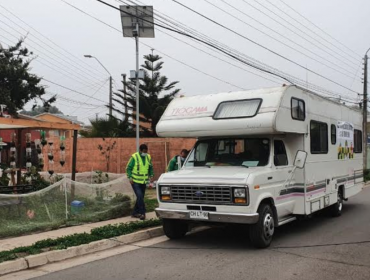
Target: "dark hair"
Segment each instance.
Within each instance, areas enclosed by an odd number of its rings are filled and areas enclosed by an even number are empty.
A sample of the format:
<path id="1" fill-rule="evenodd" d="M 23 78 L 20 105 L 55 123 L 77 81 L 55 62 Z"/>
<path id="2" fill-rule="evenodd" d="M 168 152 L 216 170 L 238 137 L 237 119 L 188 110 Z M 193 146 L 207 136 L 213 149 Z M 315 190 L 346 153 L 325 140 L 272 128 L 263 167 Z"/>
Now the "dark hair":
<path id="1" fill-rule="evenodd" d="M 148 146 L 145 144 L 141 144 L 139 148 L 141 150 L 139 151 L 148 150 Z"/>
<path id="2" fill-rule="evenodd" d="M 186 149 L 182 149 L 181 152 L 182 153 L 188 154 L 190 152 Z"/>

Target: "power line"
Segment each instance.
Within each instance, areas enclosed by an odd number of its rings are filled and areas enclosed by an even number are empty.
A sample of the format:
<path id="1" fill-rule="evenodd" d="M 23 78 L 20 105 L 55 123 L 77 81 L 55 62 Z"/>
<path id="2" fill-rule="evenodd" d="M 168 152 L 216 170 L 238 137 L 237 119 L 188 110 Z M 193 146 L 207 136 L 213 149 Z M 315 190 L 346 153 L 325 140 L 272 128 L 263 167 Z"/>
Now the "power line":
<path id="1" fill-rule="evenodd" d="M 245 55 L 222 44 L 203 34 L 198 31 L 191 28 L 180 22 L 175 20 L 169 16 L 155 9 L 155 18 L 156 20 L 166 24 L 166 25 L 176 29 L 179 31 L 184 30 L 189 33 L 200 37 L 208 42 L 216 45 L 225 50 L 228 50 L 239 55 L 244 56 Z M 162 30 L 157 30 L 177 40 L 194 48 L 211 56 L 215 58 L 231 65 L 242 70 L 262 78 L 272 82 L 280 84 L 280 83 L 275 76 L 271 76 L 271 78 L 268 78 L 231 63 L 220 58 L 194 46 L 182 40 L 167 33 Z M 189 38 L 194 42 L 214 52 L 218 55 L 220 54 L 218 51 L 213 48 L 203 44 L 203 43 L 196 40 Z M 231 59 L 230 56 L 223 53 L 221 55 L 225 56 L 226 58 Z M 266 72 L 256 69 L 258 71 L 262 74 L 266 74 Z M 138 5 L 133 1 L 128 0 L 135 5 Z M 121 0 L 115 0 L 118 2 L 125 3 Z M 159 16 L 163 21 L 158 19 Z M 136 2 L 142 3 L 140 0 Z M 248 57 L 248 59 L 255 60 L 253 59 Z M 244 65 L 246 63 L 241 63 Z M 275 79 L 277 80 L 270 80 Z"/>
<path id="2" fill-rule="evenodd" d="M 271 79 L 255 73 L 237 65 L 223 59 L 210 53 L 184 41 L 162 30 L 157 30 L 160 32 L 176 40 L 193 48 L 210 56 L 216 59 L 226 63 L 241 70 L 249 73 L 259 77 L 267 80 L 271 82 L 280 84 L 280 82 L 275 81 Z M 126 4 L 126 3 L 121 0 L 115 0 L 118 2 Z M 159 20 L 157 17 L 156 20 L 165 24 L 165 21 Z M 207 46 L 205 46 L 213 51 L 215 50 Z M 194 42 L 199 43 L 198 41 L 194 41 L 193 39 Z M 131 1 L 129 1 L 133 3 L 135 2 Z"/>
<path id="3" fill-rule="evenodd" d="M 307 30 L 308 30 L 316 36 L 323 40 L 327 43 L 341 52 L 346 55 L 357 61 L 358 59 L 347 52 L 338 47 L 336 44 L 334 44 L 310 28 L 303 24 L 303 23 L 287 13 L 282 9 L 271 1 L 267 0 L 267 2 L 273 6 L 285 15 L 286 15 L 297 23 L 302 26 Z M 318 40 L 315 40 L 320 43 L 322 43 Z"/>
<path id="4" fill-rule="evenodd" d="M 272 50 L 253 40 L 231 29 L 204 15 L 185 5 L 175 0 L 171 0 L 174 2 L 180 5 L 198 15 L 204 18 L 225 29 L 243 38 L 264 49 L 276 55 L 277 56 L 282 58 L 316 75 L 339 86 L 357 94 L 359 93 L 333 80 L 322 75 L 286 57 Z M 105 2 L 100 0 L 95 0 L 97 1 L 106 4 Z M 157 24 L 160 27 L 165 28 L 167 28 L 162 26 Z M 108 4 L 110 7 L 111 5 Z M 191 35 L 186 35 L 189 36 Z"/>
<path id="5" fill-rule="evenodd" d="M 224 83 L 228 84 L 239 89 L 245 89 L 239 86 L 238 86 L 214 76 L 203 71 L 180 60 L 169 55 L 163 52 L 156 49 L 158 53 L 160 53 L 164 56 L 169 58 L 177 62 L 194 70 L 205 75 Z M 122 34 L 122 30 L 118 29 L 115 27 L 86 12 L 83 10 L 63 0 L 59 0 L 61 1 L 75 9 L 88 16 L 109 27 L 115 30 L 121 34 Z M 144 45 L 150 49 L 154 48 L 153 47 L 141 41 L 140 40 L 140 44 Z"/>
<path id="6" fill-rule="evenodd" d="M 213 48 L 241 62 L 254 68 L 276 76 L 288 81 L 288 82 L 292 83 L 291 80 L 295 80 L 296 81 L 300 84 L 302 85 L 306 85 L 306 82 L 298 78 L 294 77 L 291 75 L 285 73 L 281 74 L 283 72 L 279 71 L 274 71 L 277 69 L 273 69 L 273 71 L 267 67 L 262 67 L 253 63 L 249 62 L 246 62 L 246 61 L 239 58 L 238 55 L 234 55 L 227 51 L 206 41 L 202 40 L 198 38 L 171 28 L 166 27 L 159 24 L 145 20 L 143 20 L 151 23 L 174 32 L 196 40 L 205 44 L 212 47 Z M 114 9 L 119 10 L 119 9 L 103 1 L 99 0 L 96 0 Z M 328 91 L 319 87 L 315 85 L 311 85 L 311 87 L 317 88 L 317 89 L 322 91 L 329 92 Z M 332 94 L 327 94 L 330 95 L 334 95 Z M 130 13 L 124 12 L 128 14 Z"/>
<path id="7" fill-rule="evenodd" d="M 318 29 L 329 37 L 336 42 L 344 47 L 348 50 L 355 54 L 358 58 L 362 56 L 357 53 L 349 48 L 338 40 L 332 36 L 327 32 L 313 22 L 303 15 L 286 3 L 285 1 L 281 0 L 280 0 L 282 3 L 294 12 L 300 16 L 308 22 L 310 23 Z"/>
<path id="8" fill-rule="evenodd" d="M 39 63 L 59 73 L 64 76 L 68 77 L 68 78 L 73 80 L 77 82 L 88 86 L 92 84 L 77 79 L 70 73 L 68 71 L 61 68 L 57 65 L 55 63 L 51 62 L 43 57 L 39 56 L 36 56 L 36 58 L 38 58 L 46 62 L 46 63 L 43 62 L 37 59 L 35 59 L 35 62 Z M 19 41 L 19 38 L 1 27 L 0 26 L 0 30 L 2 30 L 15 38 L 17 38 Z M 31 47 L 35 50 L 39 52 L 43 55 L 49 56 L 41 52 L 37 49 L 33 47 Z M 28 45 L 27 42 L 26 45 Z M 0 21 L 1 23 L 1 19 Z"/>
<path id="9" fill-rule="evenodd" d="M 285 46 L 303 55 L 308 58 L 329 68 L 347 77 L 349 75 L 333 67 L 328 65 L 317 59 L 291 46 L 261 30 L 248 23 L 236 16 L 230 13 L 216 5 L 207 0 L 203 0 L 206 2 L 216 8 L 227 14 L 237 20 L 252 28 Z M 352 75 L 351 78 L 354 78 L 354 73 L 339 65 L 314 52 L 298 43 L 283 34 L 280 33 L 261 22 L 250 16 L 239 9 L 223 0 L 220 0 L 224 3 L 235 10 L 250 18 L 263 26 L 294 44 L 307 51 L 337 67 Z"/>
<path id="10" fill-rule="evenodd" d="M 92 95 L 85 99 L 87 100 L 83 101 L 86 102 L 90 100 L 92 98 L 93 98 L 96 93 L 100 91 L 103 86 L 107 84 L 105 83 L 107 83 L 109 79 L 107 79 Z M 78 108 L 79 110 L 79 107 L 72 111 L 71 114 L 73 114 Z"/>
<path id="11" fill-rule="evenodd" d="M 24 40 L 24 43 L 41 54 L 47 57 L 51 60 L 56 62 L 59 65 L 55 65 L 55 64 L 47 61 L 63 71 L 70 73 L 63 68 L 68 68 L 66 69 L 70 70 L 72 65 L 62 58 L 54 54 L 54 53 L 47 49 L 42 45 L 27 36 L 27 40 Z M 22 36 L 23 34 L 19 31 L 5 22 L 1 20 L 0 21 L 2 23 L 15 32 L 16 32 Z M 92 77 L 94 78 L 89 78 L 85 75 L 81 75 L 81 77 L 84 77 L 84 80 L 95 81 L 97 77 L 91 76 L 93 75 L 87 74 Z M 28 41 L 32 41 L 31 42 L 52 55 L 47 54 L 39 49 L 31 45 Z M 63 62 L 67 65 L 63 65 L 60 61 L 55 60 L 55 58 L 51 56 L 54 56 L 61 60 Z M 16 38 L 17 38 L 15 35 L 3 29 L 6 32 L 12 36 Z M 28 31 L 22 28 L 25 32 L 27 32 Z M 14 23 L 11 19 L 10 21 Z M 0 15 L 2 15 L 1 11 Z M 29 35 L 29 33 L 26 33 L 27 34 Z M 85 70 L 84 73 L 86 73 Z"/>
<path id="12" fill-rule="evenodd" d="M 85 94 L 70 88 L 55 82 L 49 80 L 44 78 L 41 79 L 43 80 L 50 83 L 63 88 L 81 95 L 88 97 L 90 97 L 89 95 Z M 106 101 L 93 97 L 92 98 L 92 99 L 102 102 L 106 103 Z"/>
<path id="13" fill-rule="evenodd" d="M 289 30 L 309 43 L 313 45 L 322 51 L 345 64 L 355 70 L 354 66 L 347 63 L 331 53 L 332 52 L 339 55 L 340 57 L 341 55 L 336 52 L 337 51 L 331 49 L 330 47 L 324 46 L 324 48 L 321 46 L 313 42 L 313 41 L 317 41 L 315 38 L 303 31 L 299 28 L 293 24 L 292 24 L 283 17 L 270 9 L 263 4 L 258 1 L 254 1 L 256 3 L 273 14 L 280 19 L 288 24 L 288 26 L 281 23 L 275 19 L 271 17 L 268 17 Z M 308 39 L 303 36 L 302 36 L 291 28 L 289 26 L 291 26 L 298 30 L 305 35 L 311 39 Z M 246 0 L 243 0 L 243 2 L 248 4 L 248 5 L 253 7 L 266 15 L 266 14 L 245 1 Z M 343 58 L 345 59 L 350 62 L 350 63 L 355 64 L 354 62 L 344 57 Z M 329 49 L 331 52 L 330 52 L 325 49 Z M 319 44 L 323 45 L 320 41 Z"/>
<path id="14" fill-rule="evenodd" d="M 49 91 L 45 93 L 51 95 L 58 97 L 57 98 L 57 102 L 60 99 L 69 103 L 79 105 L 84 105 L 91 106 L 96 108 L 101 107 L 105 107 L 105 105 L 101 105 L 89 103 L 87 103 L 72 99 L 68 98 L 65 97 L 60 94 L 52 92 L 48 90 Z"/>
<path id="15" fill-rule="evenodd" d="M 1 7 L 16 18 L 21 22 L 33 30 L 49 42 L 60 49 L 64 51 L 64 53 L 61 52 L 62 51 L 57 50 L 48 44 L 43 39 L 43 44 L 47 45 L 50 48 L 54 50 L 67 58 L 81 67 L 88 71 L 93 71 L 100 76 L 102 75 L 102 72 L 101 72 L 95 68 L 88 64 L 83 60 L 70 52 L 56 43 L 33 27 L 16 15 L 11 11 L 0 4 L 0 8 Z M 74 57 L 76 60 L 74 60 L 70 57 Z M 63 54 L 65 53 L 69 55 L 67 55 Z"/>
<path id="16" fill-rule="evenodd" d="M 140 19 L 142 20 L 152 24 L 182 35 L 187 37 L 192 38 L 212 47 L 216 49 L 241 62 L 259 70 L 266 72 L 279 77 L 289 82 L 291 82 L 285 77 L 281 76 L 278 74 L 270 72 L 269 71 L 264 69 L 260 69 L 259 67 L 242 60 L 236 56 L 227 52 L 222 49 L 203 40 L 190 35 L 162 25 L 149 21 L 145 19 Z M 118 8 L 110 4 L 100 0 L 95 0 L 103 4 L 112 8 L 130 15 L 135 17 L 135 15 L 129 13 L 124 11 L 122 11 Z"/>

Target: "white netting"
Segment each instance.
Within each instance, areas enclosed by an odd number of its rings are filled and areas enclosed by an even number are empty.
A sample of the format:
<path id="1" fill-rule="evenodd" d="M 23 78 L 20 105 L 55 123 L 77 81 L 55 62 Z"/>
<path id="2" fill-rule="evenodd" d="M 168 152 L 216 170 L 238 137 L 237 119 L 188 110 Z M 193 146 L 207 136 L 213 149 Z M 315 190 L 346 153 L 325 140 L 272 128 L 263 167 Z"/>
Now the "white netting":
<path id="1" fill-rule="evenodd" d="M 100 174 L 87 172 L 87 173 L 76 174 L 76 181 L 72 181 L 69 174 L 54 176 L 58 181 L 40 190 L 34 192 L 22 194 L 4 194 L 0 193 L 0 238 L 5 236 L 18 235 L 26 232 L 56 228 L 66 225 L 71 225 L 89 222 L 95 222 L 129 215 L 131 211 L 133 202 L 134 195 L 130 184 L 125 174 L 120 174 L 104 173 Z M 44 179 L 49 179 L 49 174 L 43 172 Z"/>

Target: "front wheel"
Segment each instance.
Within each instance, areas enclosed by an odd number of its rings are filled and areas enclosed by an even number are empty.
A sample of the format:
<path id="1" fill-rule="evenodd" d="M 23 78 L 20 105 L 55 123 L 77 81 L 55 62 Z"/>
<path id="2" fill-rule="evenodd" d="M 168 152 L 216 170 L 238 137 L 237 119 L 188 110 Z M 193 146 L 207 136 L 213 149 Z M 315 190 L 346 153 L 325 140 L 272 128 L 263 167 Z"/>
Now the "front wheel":
<path id="1" fill-rule="evenodd" d="M 163 229 L 166 236 L 171 239 L 178 239 L 184 237 L 188 231 L 188 225 L 186 222 L 178 220 L 168 219 L 163 219 Z"/>
<path id="2" fill-rule="evenodd" d="M 259 219 L 257 223 L 250 226 L 249 234 L 252 244 L 257 248 L 266 248 L 270 246 L 274 232 L 275 226 L 273 211 L 269 204 L 261 204 L 258 210 L 259 215 Z"/>

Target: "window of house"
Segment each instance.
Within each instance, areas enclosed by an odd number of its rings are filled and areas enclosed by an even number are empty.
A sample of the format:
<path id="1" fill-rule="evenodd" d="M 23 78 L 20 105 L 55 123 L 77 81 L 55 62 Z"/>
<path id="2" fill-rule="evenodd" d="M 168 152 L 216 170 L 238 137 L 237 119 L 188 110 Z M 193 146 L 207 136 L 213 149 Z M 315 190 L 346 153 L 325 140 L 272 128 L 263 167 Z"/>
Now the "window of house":
<path id="1" fill-rule="evenodd" d="M 274 165 L 277 166 L 284 166 L 288 165 L 288 159 L 284 143 L 282 140 L 275 140 L 274 143 Z"/>
<path id="2" fill-rule="evenodd" d="M 362 151 L 362 131 L 358 130 L 355 129 L 354 132 L 354 153 L 361 153 Z"/>
<path id="3" fill-rule="evenodd" d="M 303 100 L 295 98 L 292 98 L 291 101 L 291 114 L 293 119 L 296 120 L 304 121 L 305 119 L 305 103 Z"/>
<path id="4" fill-rule="evenodd" d="M 336 137 L 337 139 L 336 132 L 336 127 L 333 123 L 331 126 L 331 144 L 335 145 L 336 143 Z"/>
<path id="5" fill-rule="evenodd" d="M 328 126 L 326 123 L 314 121 L 311 121 L 310 126 L 310 137 L 311 154 L 324 154 L 328 153 Z"/>

